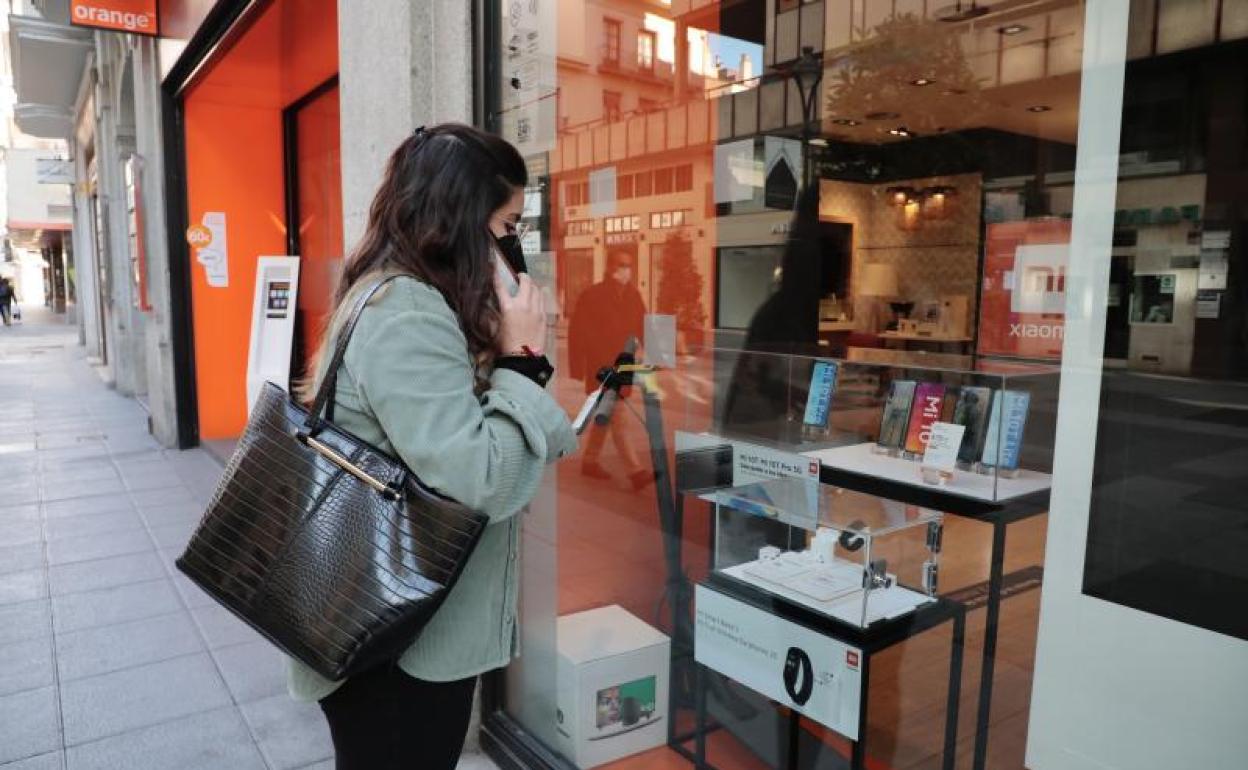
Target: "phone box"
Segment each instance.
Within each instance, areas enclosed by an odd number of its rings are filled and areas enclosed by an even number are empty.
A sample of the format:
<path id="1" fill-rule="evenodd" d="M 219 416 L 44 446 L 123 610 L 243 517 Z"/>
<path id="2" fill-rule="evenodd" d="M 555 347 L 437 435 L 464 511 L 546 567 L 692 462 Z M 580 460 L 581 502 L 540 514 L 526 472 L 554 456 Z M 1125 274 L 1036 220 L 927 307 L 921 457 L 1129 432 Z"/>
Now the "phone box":
<path id="1" fill-rule="evenodd" d="M 615 604 L 560 617 L 557 625 L 558 674 L 556 726 L 562 752 L 580 768 L 590 768 L 663 745 L 666 741 L 670 653 L 669 638 Z"/>

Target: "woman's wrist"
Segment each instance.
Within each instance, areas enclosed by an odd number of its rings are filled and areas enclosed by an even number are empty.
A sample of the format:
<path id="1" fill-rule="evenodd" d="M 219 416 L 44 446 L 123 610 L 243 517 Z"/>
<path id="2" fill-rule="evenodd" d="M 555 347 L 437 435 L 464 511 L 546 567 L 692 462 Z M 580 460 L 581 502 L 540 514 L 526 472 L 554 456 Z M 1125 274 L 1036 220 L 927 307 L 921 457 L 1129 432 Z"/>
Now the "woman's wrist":
<path id="1" fill-rule="evenodd" d="M 505 347 L 500 355 L 504 357 L 541 357 L 545 354 L 542 346 L 516 345 L 515 346 Z"/>

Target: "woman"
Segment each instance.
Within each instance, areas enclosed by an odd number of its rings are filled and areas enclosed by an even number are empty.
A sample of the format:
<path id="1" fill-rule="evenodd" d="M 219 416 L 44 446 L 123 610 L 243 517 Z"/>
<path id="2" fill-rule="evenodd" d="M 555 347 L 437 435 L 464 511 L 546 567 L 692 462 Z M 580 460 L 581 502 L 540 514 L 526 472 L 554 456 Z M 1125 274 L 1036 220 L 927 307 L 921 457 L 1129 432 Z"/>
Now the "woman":
<path id="1" fill-rule="evenodd" d="M 329 682 L 292 659 L 289 680 L 291 695 L 300 700 L 319 700 L 330 726 L 338 769 L 454 768 L 468 727 L 477 675 L 507 664 L 516 651 L 518 514 L 536 493 L 545 465 L 575 449 L 575 439 L 566 415 L 543 387 L 552 370 L 541 351 L 546 332 L 542 295 L 527 275 L 503 274 L 502 256 L 522 265 L 516 229 L 523 207 L 526 167 L 516 150 L 500 138 L 457 124 L 418 130 L 393 153 L 372 206 L 363 240 L 347 261 L 335 299 L 336 312 L 321 350 L 332 348 L 344 308 L 379 275 L 399 274 L 370 301 L 353 332 L 337 381 L 334 421 L 340 427 L 399 458 L 429 486 L 489 516 L 491 522 L 450 595 L 421 635 L 397 660 L 342 682 Z M 326 375 L 323 355 L 307 393 Z"/>

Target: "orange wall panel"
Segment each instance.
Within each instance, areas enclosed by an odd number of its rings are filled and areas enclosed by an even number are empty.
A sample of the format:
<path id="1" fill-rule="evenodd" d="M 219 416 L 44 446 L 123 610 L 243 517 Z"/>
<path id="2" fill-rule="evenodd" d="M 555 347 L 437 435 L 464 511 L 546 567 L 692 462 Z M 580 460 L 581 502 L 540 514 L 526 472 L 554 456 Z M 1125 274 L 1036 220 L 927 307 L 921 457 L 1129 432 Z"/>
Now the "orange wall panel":
<path id="1" fill-rule="evenodd" d="M 205 98 L 208 94 L 193 93 L 186 101 L 186 142 L 188 173 L 188 208 L 191 225 L 200 222 L 205 212 L 220 211 L 226 213 L 229 283 L 223 288 L 209 287 L 203 266 L 192 262 L 192 298 L 200 435 L 205 440 L 239 436 L 246 421 L 245 373 L 247 362 L 256 263 L 259 256 L 285 254 L 284 192 L 281 117 L 279 110 L 227 104 Z"/>

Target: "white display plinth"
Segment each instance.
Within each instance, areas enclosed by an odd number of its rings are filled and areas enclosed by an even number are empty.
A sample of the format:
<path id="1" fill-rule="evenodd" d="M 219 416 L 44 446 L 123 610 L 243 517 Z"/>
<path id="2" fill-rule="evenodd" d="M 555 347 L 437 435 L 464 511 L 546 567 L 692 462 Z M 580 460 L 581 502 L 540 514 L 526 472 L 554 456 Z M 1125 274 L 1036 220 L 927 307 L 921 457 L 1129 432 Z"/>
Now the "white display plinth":
<path id="1" fill-rule="evenodd" d="M 955 470 L 953 479 L 942 486 L 925 484 L 920 477 L 920 462 L 874 453 L 874 441 L 847 446 L 806 452 L 805 456 L 815 459 L 825 466 L 919 487 L 991 502 L 1007 500 L 1051 488 L 1051 475 L 1022 469 L 1014 478 L 981 474 L 971 471 Z"/>
<path id="2" fill-rule="evenodd" d="M 877 621 L 895 618 L 912 612 L 921 606 L 935 600 L 919 592 L 896 585 L 871 591 L 864 625 L 862 608 L 863 592 L 859 590 L 836 598 L 830 601 L 820 601 L 780 583 L 757 577 L 748 571 L 754 561 L 720 570 L 720 572 L 790 601 L 835 618 L 853 626 L 864 627 Z M 855 571 L 861 580 L 862 569 L 854 565 L 844 565 Z"/>

